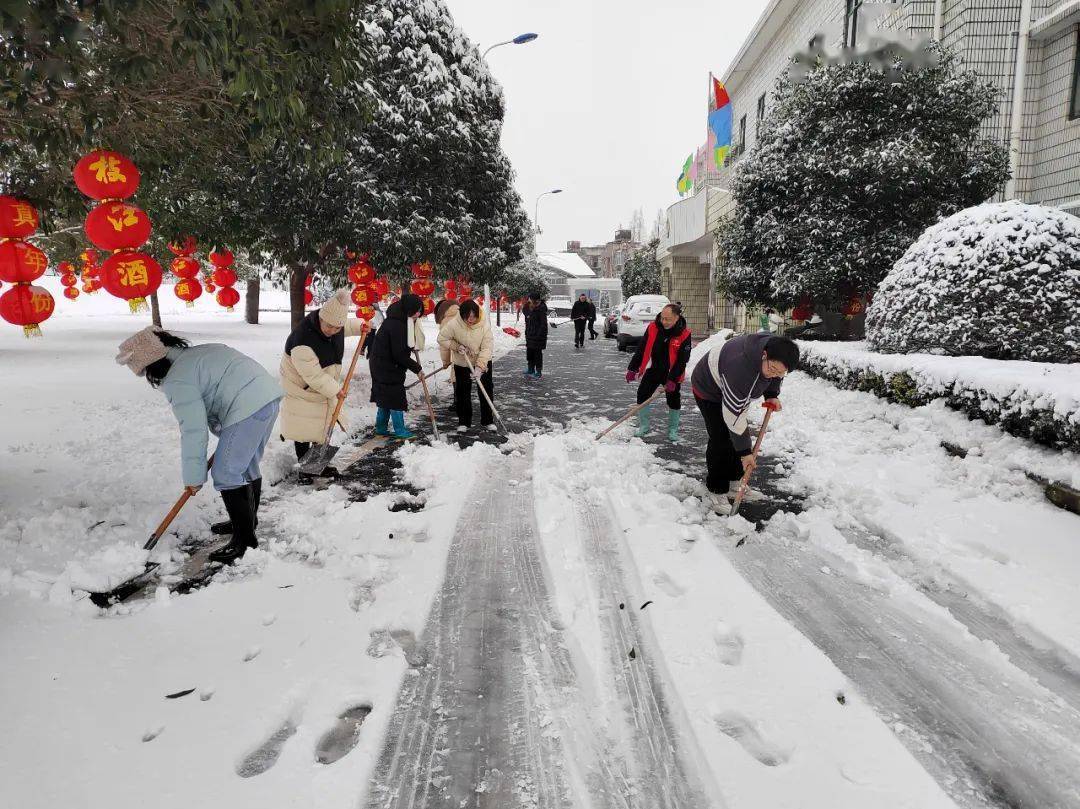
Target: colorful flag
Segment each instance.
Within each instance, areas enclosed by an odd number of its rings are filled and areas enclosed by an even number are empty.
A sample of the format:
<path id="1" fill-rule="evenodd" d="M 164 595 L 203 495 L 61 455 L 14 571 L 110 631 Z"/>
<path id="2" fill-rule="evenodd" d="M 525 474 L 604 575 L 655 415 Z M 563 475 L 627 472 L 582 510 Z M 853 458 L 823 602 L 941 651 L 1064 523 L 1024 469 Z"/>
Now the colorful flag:
<path id="1" fill-rule="evenodd" d="M 677 180 L 677 190 L 681 197 L 686 194 L 692 189 L 692 181 L 690 176 L 693 164 L 693 155 L 690 155 L 686 160 L 682 168 L 682 170 Z"/>
<path id="2" fill-rule="evenodd" d="M 712 76 L 712 91 L 710 95 L 709 112 L 708 117 L 709 141 L 712 148 L 716 167 L 721 170 L 731 147 L 733 116 L 733 111 L 730 97 L 721 81 Z"/>

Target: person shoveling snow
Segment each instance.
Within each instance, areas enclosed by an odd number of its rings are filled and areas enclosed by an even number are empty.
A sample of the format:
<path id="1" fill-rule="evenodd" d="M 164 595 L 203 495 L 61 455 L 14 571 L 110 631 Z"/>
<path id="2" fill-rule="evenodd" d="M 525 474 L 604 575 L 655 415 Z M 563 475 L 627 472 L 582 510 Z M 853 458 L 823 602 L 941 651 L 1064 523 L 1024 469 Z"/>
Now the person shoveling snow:
<path id="1" fill-rule="evenodd" d="M 211 561 L 228 564 L 243 556 L 248 548 L 258 547 L 255 532 L 261 489 L 260 460 L 275 423 L 283 393 L 278 384 L 257 361 L 223 344 L 190 345 L 187 341 L 157 327 L 147 327 L 121 343 L 116 360 L 165 394 L 180 425 L 183 484 L 190 496 L 196 494 L 208 478 L 207 449 L 210 431 L 219 437 L 210 472 L 231 521 L 232 540 L 210 554 Z"/>
<path id="2" fill-rule="evenodd" d="M 764 332 L 734 337 L 710 351 L 695 367 L 691 377 L 691 386 L 709 436 L 706 454 L 706 486 L 712 497 L 715 511 L 720 514 L 730 514 L 731 482 L 744 478 L 756 465 L 746 413 L 752 400 L 764 397 L 766 407 L 773 411 L 780 411 L 779 397 L 783 377 L 799 365 L 799 348 L 792 340 Z"/>

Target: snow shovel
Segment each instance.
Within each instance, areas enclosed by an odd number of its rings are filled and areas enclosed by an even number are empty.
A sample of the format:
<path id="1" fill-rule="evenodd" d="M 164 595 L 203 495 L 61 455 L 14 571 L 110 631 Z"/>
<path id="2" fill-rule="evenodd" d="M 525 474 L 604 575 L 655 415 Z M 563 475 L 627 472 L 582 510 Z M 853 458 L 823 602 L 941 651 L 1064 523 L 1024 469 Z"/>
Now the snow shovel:
<path id="1" fill-rule="evenodd" d="M 774 410 L 770 405 L 762 403 L 767 410 L 752 451 L 751 457 L 756 460 L 772 414 Z M 749 470 L 743 476 L 740 482 L 740 486 L 728 516 L 732 516 L 736 515 L 741 505 L 744 496 L 748 488 L 748 483 L 753 470 Z M 736 543 L 736 547 L 742 546 L 745 541 L 745 536 Z"/>
<path id="2" fill-rule="evenodd" d="M 491 409 L 494 417 L 500 429 L 504 435 L 508 435 L 506 428 L 485 387 L 478 379 L 477 381 L 477 387 Z M 469 364 L 470 372 L 475 372 L 475 366 L 467 349 L 464 355 Z"/>
<path id="3" fill-rule="evenodd" d="M 144 571 L 122 582 L 110 590 L 88 593 L 92 603 L 102 609 L 120 602 L 141 589 L 150 581 L 155 571 L 159 566 L 159 562 L 147 562 Z M 176 517 L 192 496 L 187 487 L 142 547 L 148 551 L 153 549 Z M 207 470 L 212 467 L 214 455 L 208 459 Z"/>
<path id="4" fill-rule="evenodd" d="M 662 394 L 665 393 L 665 389 L 662 385 L 657 391 L 644 402 L 631 407 L 626 414 L 617 420 L 604 430 L 595 436 L 594 440 L 599 440 L 632 417 L 634 415 L 649 405 Z"/>
<path id="5" fill-rule="evenodd" d="M 438 374 L 450 367 L 449 365 L 444 365 L 425 375 L 425 379 L 432 379 Z M 417 380 L 406 385 L 405 389 L 408 390 L 421 383 L 422 380 L 418 378 Z"/>
<path id="6" fill-rule="evenodd" d="M 312 446 L 295 467 L 300 473 L 313 476 L 321 475 L 340 449 L 329 442 L 334 428 L 337 423 L 357 363 L 370 330 L 365 330 L 354 352 L 344 383 L 341 396 L 339 397 L 323 443 Z"/>
<path id="7" fill-rule="evenodd" d="M 425 376 L 421 370 L 418 381 L 421 383 L 425 399 L 426 407 L 431 421 L 434 437 L 437 442 L 441 440 L 431 399 Z M 419 352 L 414 350 L 414 354 L 419 364 Z"/>

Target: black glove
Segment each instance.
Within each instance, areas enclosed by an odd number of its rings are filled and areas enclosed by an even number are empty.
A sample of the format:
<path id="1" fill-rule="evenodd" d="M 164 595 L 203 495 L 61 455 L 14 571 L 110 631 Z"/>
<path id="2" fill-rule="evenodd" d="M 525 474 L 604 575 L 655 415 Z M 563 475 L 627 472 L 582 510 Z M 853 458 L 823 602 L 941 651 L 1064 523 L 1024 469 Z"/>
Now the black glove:
<path id="1" fill-rule="evenodd" d="M 418 362 L 414 360 L 410 360 L 409 369 L 415 374 L 419 375 L 422 371 L 422 365 Z"/>

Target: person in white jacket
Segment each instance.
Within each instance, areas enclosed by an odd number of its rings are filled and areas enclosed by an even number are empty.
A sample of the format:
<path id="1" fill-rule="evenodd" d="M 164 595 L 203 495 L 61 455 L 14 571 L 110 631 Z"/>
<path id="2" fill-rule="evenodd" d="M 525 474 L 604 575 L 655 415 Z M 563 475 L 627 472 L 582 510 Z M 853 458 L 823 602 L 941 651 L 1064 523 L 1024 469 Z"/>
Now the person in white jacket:
<path id="1" fill-rule="evenodd" d="M 438 340 L 444 364 L 452 361 L 454 374 L 455 408 L 459 421 L 458 432 L 466 432 L 472 425 L 473 412 L 472 401 L 472 389 L 473 381 L 482 386 L 489 398 L 494 399 L 492 363 L 493 338 L 485 312 L 471 299 L 461 303 L 457 313 L 443 321 Z M 490 431 L 495 431 L 494 416 L 487 398 L 480 394 L 480 426 Z"/>

